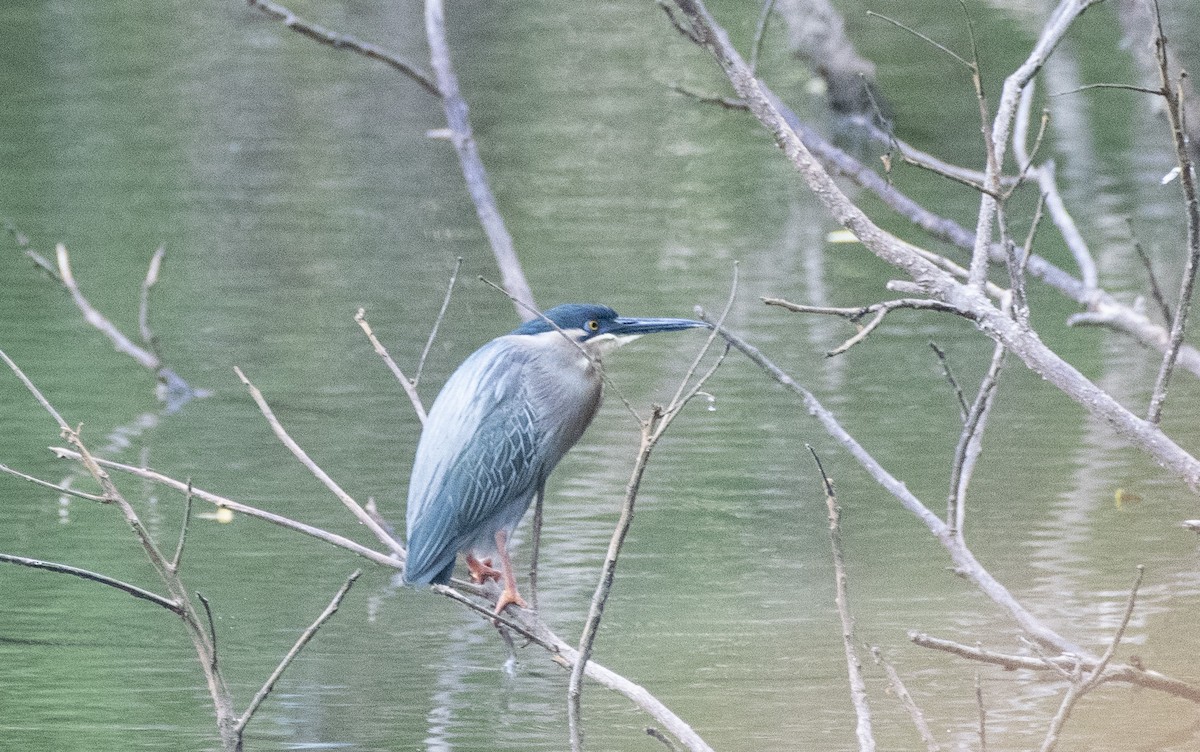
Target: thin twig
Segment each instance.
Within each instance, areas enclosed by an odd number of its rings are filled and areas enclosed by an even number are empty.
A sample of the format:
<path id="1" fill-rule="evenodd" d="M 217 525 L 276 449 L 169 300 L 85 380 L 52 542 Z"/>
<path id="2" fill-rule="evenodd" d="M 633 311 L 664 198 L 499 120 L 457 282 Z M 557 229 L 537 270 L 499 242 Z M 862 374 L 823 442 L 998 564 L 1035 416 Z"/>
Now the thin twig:
<path id="1" fill-rule="evenodd" d="M 463 257 L 459 256 L 456 260 L 455 266 L 448 283 L 441 307 L 419 358 L 416 372 L 411 384 L 414 388 L 419 384 L 426 360 L 436 338 L 439 328 L 445 317 L 454 288 L 456 280 L 463 262 Z"/>
<path id="2" fill-rule="evenodd" d="M 205 612 L 207 619 L 209 642 L 211 649 L 209 655 L 211 668 L 215 673 L 218 668 L 217 641 L 217 635 L 215 627 L 215 621 L 209 600 L 201 593 L 198 590 L 195 594 L 197 598 L 201 603 Z"/>
<path id="3" fill-rule="evenodd" d="M 180 532 L 175 552 L 168 566 L 172 572 L 178 572 L 184 549 L 188 528 L 190 522 L 193 503 L 193 491 L 191 478 L 187 478 L 187 488 L 185 494 L 184 514 L 180 527 Z"/>
<path id="4" fill-rule="evenodd" d="M 65 246 L 60 242 L 56 247 L 56 256 L 60 278 L 87 322 L 107 336 L 117 350 L 131 357 L 146 369 L 157 372 L 162 362 L 151 352 L 136 344 L 118 329 L 113 323 L 94 308 L 80 290 L 71 270 L 69 255 Z"/>
<path id="5" fill-rule="evenodd" d="M 341 603 L 355 582 L 361 575 L 361 570 L 355 569 L 341 586 L 325 609 L 308 628 L 304 631 L 255 695 L 237 722 L 236 727 L 239 736 L 244 731 L 245 727 L 263 702 L 268 696 L 283 673 L 326 621 L 336 613 Z"/>
<path id="6" fill-rule="evenodd" d="M 1147 420 L 1155 425 L 1160 422 L 1170 380 L 1183 340 L 1190 310 L 1197 273 L 1200 269 L 1200 204 L 1193 162 L 1189 150 L 1181 92 L 1171 78 L 1167 47 L 1167 41 L 1157 0 L 1154 0 L 1156 27 L 1156 55 L 1159 67 L 1159 76 L 1180 172 L 1180 187 L 1184 201 L 1187 221 L 1187 258 L 1181 277 L 1178 298 L 1170 330 L 1170 339 L 1156 379 L 1147 414 Z"/>
<path id="7" fill-rule="evenodd" d="M 351 552 L 382 566 L 398 569 L 402 566 L 402 559 L 393 558 L 387 554 L 368 548 L 352 540 L 310 525 L 194 487 L 191 492 L 195 498 L 220 508 L 225 508 L 233 512 L 262 520 L 312 537 Z M 100 466 L 155 482 L 181 492 L 187 492 L 188 484 L 148 468 L 143 468 L 100 458 L 94 458 Z M 81 455 L 74 450 L 58 447 L 50 447 L 56 456 L 64 459 L 81 460 Z"/>
<path id="8" fill-rule="evenodd" d="M 1087 243 L 1061 197 L 1057 184 L 1055 163 L 1051 160 L 1044 163 L 1037 170 L 1038 183 L 1045 198 L 1046 208 L 1072 254 L 1079 269 L 1080 275 L 1086 290 L 1092 291 L 1098 288 L 1098 270 L 1093 256 Z"/>
<path id="9" fill-rule="evenodd" d="M 1098 658 L 1078 655 L 1075 651 L 1067 651 L 1055 656 L 1038 656 L 1009 654 L 983 648 L 977 645 L 967 645 L 917 632 L 909 632 L 909 638 L 915 645 L 948 653 L 967 659 L 999 666 L 1007 670 L 1054 671 L 1062 676 L 1069 677 L 1070 671 L 1080 665 L 1085 671 L 1096 665 Z M 1159 691 L 1181 698 L 1200 705 L 1200 687 L 1168 676 L 1140 665 L 1125 664 L 1116 666 L 1110 665 L 1101 676 L 1102 682 L 1121 682 Z"/>
<path id="10" fill-rule="evenodd" d="M 64 564 L 8 554 L 0 553 L 0 561 L 37 569 L 70 575 L 109 586 L 137 598 L 151 602 L 178 615 L 182 615 L 183 610 L 180 605 L 170 599 L 132 584 L 98 573 Z"/>
<path id="11" fill-rule="evenodd" d="M 645 730 L 646 734 L 659 741 L 671 752 L 677 752 L 677 748 L 671 740 L 657 728 L 651 727 L 647 727 Z"/>
<path id="12" fill-rule="evenodd" d="M 941 301 L 909 298 L 885 301 L 855 308 L 848 308 L 821 306 L 810 306 L 793 303 L 779 298 L 763 297 L 763 302 L 767 305 L 782 307 L 793 312 L 823 314 L 840 316 L 856 324 L 867 315 L 872 315 L 866 324 L 860 325 L 856 333 L 837 347 L 826 352 L 827 358 L 840 355 L 866 339 L 882 322 L 887 314 L 897 309 L 928 310 L 958 314 L 960 310 Z"/>
<path id="13" fill-rule="evenodd" d="M 265 400 L 261 392 L 244 374 L 237 365 L 234 369 L 237 376 L 248 389 L 253 399 L 276 436 L 313 475 L 350 510 L 352 514 L 374 534 L 376 538 L 398 556 L 404 558 L 405 548 L 391 535 L 325 472 L 286 431 Z"/>
<path id="14" fill-rule="evenodd" d="M 40 253 L 32 248 L 28 237 L 13 224 L 9 220 L 5 220 L 4 225 L 5 230 L 10 234 L 17 245 L 34 264 L 52 278 L 61 284 L 62 279 L 53 263 Z"/>
<path id="15" fill-rule="evenodd" d="M 60 493 L 95 502 L 104 503 L 108 501 L 104 496 L 79 491 L 68 486 L 51 482 L 26 474 L 0 463 L 0 471 L 17 477 L 46 488 L 54 490 Z"/>
<path id="16" fill-rule="evenodd" d="M 765 0 L 759 15 L 752 43 L 749 62 L 750 68 L 752 72 L 757 71 L 757 67 L 761 45 L 764 37 L 770 16 L 776 0 Z"/>
<path id="17" fill-rule="evenodd" d="M 723 354 L 713 366 L 690 387 L 686 386 L 714 340 L 715 326 L 682 380 L 679 388 L 666 408 L 656 405 L 652 407 L 651 416 L 642 424 L 640 448 L 628 482 L 618 522 L 610 541 L 597 586 L 592 597 L 587 618 L 579 641 L 577 662 L 572 669 L 567 691 L 568 723 L 572 751 L 578 752 L 582 749 L 583 737 L 581 714 L 582 681 L 615 577 L 615 571 L 623 544 L 632 524 L 640 484 L 654 447 L 675 418 L 703 386 L 723 360 Z M 717 326 L 723 321 L 731 309 L 737 290 L 737 266 L 735 265 L 730 295 Z"/>
<path id="18" fill-rule="evenodd" d="M 417 66 L 398 55 L 376 45 L 362 41 L 351 35 L 334 32 L 301 18 L 285 7 L 269 0 L 247 0 L 249 5 L 283 22 L 285 26 L 309 38 L 337 49 L 348 50 L 384 63 L 404 74 L 419 84 L 428 92 L 436 96 L 440 96 L 437 86 L 426 73 L 420 70 Z"/>
<path id="19" fill-rule="evenodd" d="M 138 322 L 140 335 L 147 348 L 161 361 L 161 355 L 158 350 L 158 343 L 149 326 L 149 299 L 150 291 L 157 283 L 165 252 L 165 246 L 160 245 L 151 258 L 147 272 L 142 284 L 139 305 Z"/>
<path id="20" fill-rule="evenodd" d="M 424 406 L 416 389 L 415 380 L 410 380 L 399 367 L 383 345 L 374 334 L 369 324 L 365 319 L 365 309 L 360 307 L 356 313 L 354 319 L 367 336 L 377 354 L 382 358 L 389 369 L 405 391 L 422 425 L 426 422 L 427 414 Z"/>
<path id="21" fill-rule="evenodd" d="M 856 734 L 861 752 L 872 752 L 876 745 L 872 730 L 871 714 L 862 672 L 862 664 L 855 649 L 854 621 L 849 608 L 847 589 L 847 578 L 840 536 L 840 511 L 832 481 L 826 472 L 814 448 L 805 444 L 815 462 L 822 481 L 826 504 L 835 578 L 835 601 L 842 628 L 842 638 L 851 696 L 856 715 Z"/>
<path id="22" fill-rule="evenodd" d="M 967 422 L 970 409 L 967 403 L 963 389 L 951 369 L 946 352 L 935 342 L 931 340 L 927 343 L 938 360 L 943 372 L 944 377 L 954 393 L 960 409 L 960 417 L 963 423 Z"/>
<path id="23" fill-rule="evenodd" d="M 980 672 L 976 671 L 975 676 L 974 687 L 977 712 L 977 731 L 980 747 L 980 752 L 987 752 L 987 735 L 986 731 L 987 723 L 987 713 L 984 701 Z"/>
<path id="24" fill-rule="evenodd" d="M 1081 662 L 1076 663 L 1070 674 L 1070 683 L 1055 715 L 1048 727 L 1046 737 L 1041 748 L 1041 752 L 1050 752 L 1056 747 L 1063 728 L 1080 699 L 1104 681 L 1104 674 L 1122 639 L 1132 615 L 1136 602 L 1137 593 L 1141 584 L 1145 568 L 1138 564 L 1136 578 L 1131 590 L 1122 619 L 1107 649 L 1095 666 L 1085 670 Z"/>
<path id="25" fill-rule="evenodd" d="M 531 527 L 529 584 L 530 608 L 535 612 L 539 610 L 538 589 L 538 570 L 542 532 L 545 489 L 543 484 L 538 489 L 535 495 Z"/>
<path id="26" fill-rule="evenodd" d="M 918 38 L 947 55 L 967 68 L 972 70 L 972 64 L 964 58 L 948 48 L 944 45 L 934 40 L 927 35 L 906 25 L 898 20 L 871 10 L 867 10 L 866 14 L 868 18 L 878 18 L 899 28 Z"/>
<path id="27" fill-rule="evenodd" d="M 947 520 L 955 536 L 962 540 L 964 535 L 967 491 L 982 447 L 982 437 L 993 402 L 1007 351 L 1003 344 L 996 342 L 988 370 L 981 383 L 975 399 L 970 408 L 957 444 L 951 470 L 949 501 L 950 513 Z"/>
<path id="28" fill-rule="evenodd" d="M 725 109 L 740 111 L 749 111 L 749 106 L 744 100 L 720 95 L 701 93 L 676 82 L 668 84 L 671 90 L 702 103 L 717 105 Z"/>
<path id="29" fill-rule="evenodd" d="M 881 649 L 873 645 L 871 652 L 874 661 L 885 669 L 889 682 L 889 688 L 894 694 L 908 713 L 915 727 L 925 743 L 928 752 L 940 752 L 941 746 L 937 743 L 920 707 L 916 703 L 894 666 L 882 656 Z"/>
<path id="30" fill-rule="evenodd" d="M 1131 221 L 1127 218 L 1127 224 L 1129 225 L 1135 252 L 1145 268 L 1152 298 L 1158 307 L 1160 314 L 1165 322 L 1170 322 L 1174 319 L 1171 308 L 1166 299 L 1153 268 L 1152 261 L 1133 230 Z"/>

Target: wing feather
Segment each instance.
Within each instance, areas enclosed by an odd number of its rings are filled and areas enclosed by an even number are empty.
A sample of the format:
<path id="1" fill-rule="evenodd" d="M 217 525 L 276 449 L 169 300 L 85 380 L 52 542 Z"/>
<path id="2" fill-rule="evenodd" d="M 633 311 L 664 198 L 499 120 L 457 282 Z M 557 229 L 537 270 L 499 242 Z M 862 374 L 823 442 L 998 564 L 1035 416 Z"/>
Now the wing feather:
<path id="1" fill-rule="evenodd" d="M 407 520 L 409 547 L 405 579 L 414 584 L 448 580 L 457 552 L 481 542 L 486 543 L 498 529 L 516 525 L 548 469 L 540 468 L 535 459 L 538 436 L 537 418 L 525 397 L 528 353 L 504 336 L 480 348 L 453 373 L 432 406 L 419 443 L 409 489 Z"/>

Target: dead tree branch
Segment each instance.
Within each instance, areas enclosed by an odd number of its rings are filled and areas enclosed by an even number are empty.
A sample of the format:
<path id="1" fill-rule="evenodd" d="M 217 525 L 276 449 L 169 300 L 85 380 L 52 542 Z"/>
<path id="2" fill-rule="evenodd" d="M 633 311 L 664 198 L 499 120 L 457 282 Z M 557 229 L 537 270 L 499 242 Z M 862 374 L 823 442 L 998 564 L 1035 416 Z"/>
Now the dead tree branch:
<path id="1" fill-rule="evenodd" d="M 1200 198 L 1186 130 L 1182 86 L 1182 72 L 1178 81 L 1172 78 L 1166 38 L 1157 1 L 1154 4 L 1156 29 L 1155 46 L 1162 96 L 1165 102 L 1173 142 L 1179 169 L 1179 180 L 1187 219 L 1186 260 L 1181 276 L 1179 293 L 1171 325 L 1169 342 L 1153 390 L 1146 419 L 1155 425 L 1160 422 L 1170 379 L 1182 344 L 1190 310 L 1197 273 L 1200 269 Z"/>
<path id="2" fill-rule="evenodd" d="M 703 386 L 721 364 L 729 348 L 722 353 L 705 374 L 689 385 L 694 374 L 715 340 L 716 332 L 715 328 L 705 341 L 682 380 L 675 394 L 665 408 L 657 405 L 653 406 L 650 417 L 641 424 L 640 448 L 628 483 L 617 526 L 612 536 L 601 571 L 601 576 L 592 598 L 577 652 L 579 657 L 572 669 L 567 691 L 569 732 L 573 752 L 582 751 L 583 741 L 581 711 L 582 679 L 590 658 L 603 613 L 613 586 L 616 567 L 624 541 L 632 525 L 639 488 L 653 450 L 672 422 Z M 736 266 L 729 298 L 719 320 L 723 321 L 731 309 L 737 290 Z"/>
<path id="3" fill-rule="evenodd" d="M 453 68 L 446 39 L 443 3 L 439 0 L 425 0 L 425 23 L 432 64 L 446 117 L 451 140 L 458 155 L 465 182 L 476 208 L 476 212 L 496 258 L 505 290 L 517 299 L 536 308 L 534 297 L 522 270 L 511 237 L 500 213 L 475 141 L 468 114 L 468 106 L 459 89 L 457 77 Z M 517 306 L 517 315 L 523 322 L 532 318 L 527 309 Z"/>
<path id="4" fill-rule="evenodd" d="M 749 73 L 748 67 L 699 0 L 676 0 L 676 5 L 694 33 L 723 69 L 739 95 L 748 101 L 756 117 L 774 135 L 779 146 L 835 220 L 858 237 L 870 251 L 884 261 L 904 271 L 925 294 L 949 304 L 974 321 L 981 331 L 1004 345 L 1030 368 L 1113 428 L 1126 442 L 1138 447 L 1193 488 L 1200 488 L 1200 462 L 1153 424 L 1139 418 L 1046 346 L 1035 333 L 991 303 L 977 284 L 961 284 L 954 276 L 929 261 L 919 249 L 881 229 L 848 199 L 788 124 L 775 105 L 776 99 L 763 84 Z M 1058 37 L 1044 35 L 1039 50 Z M 1067 2 L 1067 7 L 1076 8 L 1081 2 Z"/>
<path id="5" fill-rule="evenodd" d="M 849 608 L 847 589 L 847 578 L 840 536 L 840 509 L 832 482 L 825 470 L 814 448 L 810 445 L 805 445 L 813 457 L 821 477 L 826 504 L 835 580 L 835 601 L 842 628 L 842 638 L 851 697 L 856 716 L 856 731 L 860 752 L 874 752 L 876 745 L 872 729 L 870 708 L 862 673 L 862 665 L 855 646 L 854 621 Z"/>
<path id="6" fill-rule="evenodd" d="M 435 96 L 441 96 L 437 86 L 426 72 L 397 54 L 371 43 L 363 41 L 351 35 L 335 32 L 301 18 L 284 6 L 269 0 L 247 0 L 248 5 L 275 19 L 282 21 L 285 26 L 294 31 L 313 40 L 336 49 L 347 50 L 384 63 L 420 84 L 426 91 Z"/>

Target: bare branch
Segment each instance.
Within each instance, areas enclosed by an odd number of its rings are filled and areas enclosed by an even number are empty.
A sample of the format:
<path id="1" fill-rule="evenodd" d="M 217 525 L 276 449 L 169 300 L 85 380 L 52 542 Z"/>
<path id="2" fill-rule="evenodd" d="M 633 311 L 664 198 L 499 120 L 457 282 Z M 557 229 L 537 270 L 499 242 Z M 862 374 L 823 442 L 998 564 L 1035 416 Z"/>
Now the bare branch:
<path id="1" fill-rule="evenodd" d="M 59 274 L 63 284 L 66 288 L 87 322 L 107 336 L 118 351 L 131 357 L 143 367 L 149 370 L 157 372 L 161 365 L 160 359 L 151 352 L 137 345 L 116 328 L 114 324 L 93 307 L 80 290 L 71 270 L 69 255 L 65 246 L 60 242 L 56 247 L 56 255 Z"/>
<path id="2" fill-rule="evenodd" d="M 1180 186 L 1184 201 L 1187 221 L 1187 259 L 1181 276 L 1180 287 L 1174 316 L 1171 322 L 1170 339 L 1155 383 L 1147 413 L 1147 420 L 1155 425 L 1160 422 L 1170 379 L 1181 348 L 1190 310 L 1197 273 L 1200 269 L 1200 204 L 1193 162 L 1189 147 L 1184 115 L 1182 84 L 1172 80 L 1165 35 L 1157 0 L 1154 4 L 1156 28 L 1156 54 L 1161 84 L 1180 173 Z"/>
<path id="3" fill-rule="evenodd" d="M 889 687 L 908 713 L 925 744 L 928 752 L 940 752 L 941 748 L 934 737 L 921 709 L 908 691 L 903 681 L 893 665 L 882 657 L 882 653 L 878 647 L 871 647 L 872 658 L 879 665 L 883 667 L 889 678 Z"/>
<path id="4" fill-rule="evenodd" d="M 412 382 L 413 386 L 417 386 L 420 380 L 427 357 L 432 347 L 441 324 L 444 319 L 454 288 L 455 283 L 464 259 L 460 255 L 456 260 L 454 269 L 450 277 L 442 304 L 418 361 L 417 370 Z"/>
<path id="5" fill-rule="evenodd" d="M 188 527 L 190 522 L 191 516 L 193 497 L 192 482 L 190 478 L 187 481 L 187 488 L 185 494 L 185 502 L 183 519 L 180 526 L 180 532 L 175 552 L 169 563 L 169 569 L 173 572 L 178 572 L 184 549 Z"/>
<path id="6" fill-rule="evenodd" d="M 365 309 L 359 308 L 354 318 L 368 338 L 377 354 L 382 358 L 389 369 L 405 391 L 422 425 L 426 422 L 427 414 L 416 388 L 415 380 L 410 380 L 399 367 L 383 345 L 374 334 L 369 324 L 365 319 Z"/>
<path id="7" fill-rule="evenodd" d="M 1141 261 L 1146 271 L 1152 299 L 1158 307 L 1160 314 L 1165 322 L 1170 322 L 1174 319 L 1170 306 L 1167 302 L 1150 258 L 1137 237 L 1133 232 L 1132 223 L 1127 219 L 1127 224 L 1129 225 L 1135 252 Z"/>
<path id="8" fill-rule="evenodd" d="M 671 740 L 657 728 L 647 727 L 645 730 L 646 734 L 659 741 L 671 752 L 677 752 L 677 748 Z"/>
<path id="9" fill-rule="evenodd" d="M 194 487 L 191 492 L 195 498 L 220 508 L 226 508 L 233 512 L 262 520 L 309 536 L 346 550 L 380 565 L 401 570 L 403 561 L 367 547 L 347 538 L 301 522 L 279 515 Z M 100 466 L 155 482 L 182 492 L 187 492 L 188 484 L 160 473 L 152 469 L 133 466 L 100 458 L 94 458 Z M 80 454 L 73 450 L 52 446 L 51 450 L 60 458 L 76 460 L 82 459 Z"/>
<path id="10" fill-rule="evenodd" d="M 999 194 L 999 181 L 1005 154 L 1021 91 L 1033 78 L 1052 53 L 1073 23 L 1095 0 L 1062 0 L 1042 30 L 1037 42 L 1027 58 L 1004 82 L 997 110 L 990 130 L 985 129 L 988 145 L 985 187 L 995 194 Z M 999 210 L 999 201 L 986 192 L 981 199 L 975 235 L 976 239 L 970 266 L 972 286 L 982 287 L 986 280 L 993 224 Z"/>
<path id="11" fill-rule="evenodd" d="M 134 597 L 151 602 L 178 615 L 182 615 L 183 610 L 179 604 L 170 599 L 126 582 L 98 573 L 64 564 L 7 554 L 0 552 L 0 561 L 37 569 L 70 575 L 109 586 L 122 591 Z"/>
<path id="12" fill-rule="evenodd" d="M 944 377 L 952 389 L 958 402 L 962 423 L 967 424 L 970 408 L 967 403 L 963 389 L 951 369 L 946 352 L 935 342 L 931 340 L 928 344 L 940 363 Z"/>
<path id="13" fill-rule="evenodd" d="M 964 535 L 967 490 L 976 464 L 982 449 L 982 437 L 993 402 L 1007 351 L 1003 344 L 996 343 L 988 370 L 982 381 L 975 399 L 968 412 L 956 449 L 951 471 L 949 505 L 952 513 L 947 520 L 955 536 L 962 540 Z"/>
<path id="14" fill-rule="evenodd" d="M 642 424 L 640 448 L 628 482 L 618 522 L 610 541 L 597 586 L 593 595 L 578 647 L 579 660 L 572 669 L 567 691 L 568 721 L 572 750 L 578 752 L 582 749 L 581 705 L 582 681 L 611 589 L 620 552 L 633 520 L 636 500 L 641 481 L 654 448 L 674 419 L 714 372 L 721 360 L 691 386 L 687 385 L 703 357 L 715 340 L 715 327 L 698 353 L 671 402 L 665 409 L 657 405 L 653 406 L 650 417 Z M 730 294 L 720 320 L 722 321 L 731 309 L 737 289 L 737 268 L 735 264 Z"/>
<path id="15" fill-rule="evenodd" d="M 140 336 L 148 349 L 161 361 L 161 355 L 158 351 L 157 339 L 153 334 L 149 325 L 149 298 L 150 292 L 157 282 L 165 253 L 165 246 L 160 245 L 153 255 L 141 287 L 138 320 Z"/>
<path id="16" fill-rule="evenodd" d="M 536 307 L 534 297 L 522 270 L 510 235 L 502 218 L 488 182 L 487 174 L 479 155 L 468 116 L 468 107 L 460 92 L 457 77 L 452 66 L 445 34 L 444 10 L 442 0 L 425 0 L 425 23 L 432 64 L 451 136 L 451 140 L 457 152 L 466 184 L 498 265 L 505 289 L 519 300 Z M 517 306 L 517 315 L 523 322 L 532 318 L 523 307 Z"/>
<path id="17" fill-rule="evenodd" d="M 1060 734 L 1074 707 L 1081 698 L 1104 681 L 1104 673 L 1122 639 L 1132 614 L 1145 568 L 1139 564 L 1137 577 L 1131 591 L 1122 620 L 1108 648 L 1094 668 L 1090 668 L 1085 677 L 1083 667 L 1080 662 L 1074 666 L 1070 675 L 1070 683 L 1057 711 L 1048 728 L 1046 737 L 1041 748 L 1041 752 L 1050 752 L 1056 747 Z"/>
<path id="18" fill-rule="evenodd" d="M 869 314 L 873 317 L 865 324 L 860 326 L 858 332 L 836 348 L 826 352 L 826 357 L 832 357 L 843 353 L 864 340 L 880 325 L 887 314 L 896 309 L 930 310 L 958 314 L 959 309 L 937 300 L 909 298 L 885 301 L 855 308 L 840 308 L 797 304 L 779 298 L 763 297 L 763 302 L 768 305 L 782 307 L 793 312 L 837 315 L 856 323 Z"/>
<path id="19" fill-rule="evenodd" d="M 909 639 L 918 646 L 949 653 L 967 659 L 996 665 L 1008 670 L 1023 669 L 1037 671 L 1071 672 L 1078 664 L 1087 671 L 1096 664 L 1097 658 L 1080 656 L 1077 652 L 1068 651 L 1056 656 L 1036 657 L 1003 653 L 939 638 L 917 632 L 909 632 Z M 1102 675 L 1102 681 L 1128 683 L 1162 692 L 1200 704 L 1200 687 L 1136 665 L 1125 664 L 1117 666 L 1110 665 Z"/>
<path id="20" fill-rule="evenodd" d="M 986 707 L 984 703 L 981 680 L 979 672 L 975 673 L 975 695 L 978 718 L 978 734 L 980 745 L 980 752 L 987 752 L 987 716 Z"/>
<path id="21" fill-rule="evenodd" d="M 61 284 L 62 280 L 54 264 L 31 246 L 28 236 L 23 233 L 7 219 L 4 223 L 5 230 L 10 234 L 17 245 L 34 264 L 52 278 Z"/>
<path id="22" fill-rule="evenodd" d="M 237 722 L 236 729 L 240 736 L 259 707 L 268 696 L 283 673 L 299 653 L 315 635 L 319 628 L 336 613 L 342 601 L 362 572 L 356 568 L 335 594 L 329 604 L 310 626 L 304 631 L 255 695 Z"/>
<path id="23" fill-rule="evenodd" d="M 0 462 L 0 471 L 63 494 L 95 502 L 104 503 L 108 501 L 105 497 L 76 490 L 66 485 L 53 483 L 18 471 Z"/>
<path id="24" fill-rule="evenodd" d="M 420 70 L 417 66 L 398 55 L 376 45 L 362 41 L 353 36 L 334 32 L 301 18 L 285 7 L 269 0 L 247 0 L 249 5 L 276 19 L 281 20 L 288 28 L 320 43 L 339 49 L 351 51 L 386 64 L 417 82 L 428 92 L 436 96 L 441 96 L 437 86 L 426 73 Z"/>
<path id="25" fill-rule="evenodd" d="M 756 71 L 757 67 L 760 49 L 772 10 L 775 4 L 776 0 L 765 0 L 759 15 L 752 44 L 750 59 L 750 67 L 752 71 Z"/>
<path id="26" fill-rule="evenodd" d="M 955 565 L 955 571 L 970 581 L 997 604 L 1006 610 L 1018 625 L 1040 643 L 1064 652 L 1087 654 L 1084 650 L 1052 630 L 1031 614 L 974 557 L 970 550 L 951 533 L 948 525 L 928 508 L 910 491 L 905 483 L 891 474 L 845 430 L 833 415 L 806 389 L 754 347 L 722 327 L 718 327 L 719 333 L 776 381 L 800 397 L 811 415 L 819 421 L 830 436 L 840 443 L 880 486 L 896 497 L 904 508 L 919 519 L 948 552 Z"/>
<path id="27" fill-rule="evenodd" d="M 814 448 L 806 444 L 814 459 L 821 477 L 826 503 L 835 579 L 835 601 L 842 628 L 842 638 L 851 696 L 856 715 L 856 734 L 861 752 L 873 752 L 876 746 L 872 730 L 871 715 L 864 681 L 862 675 L 862 665 L 855 648 L 854 623 L 849 608 L 847 590 L 847 579 L 840 537 L 840 511 L 832 481 L 827 474 Z"/>
<path id="28" fill-rule="evenodd" d="M 950 304 L 974 320 L 979 329 L 1006 346 L 1032 370 L 1095 415 L 1109 424 L 1127 441 L 1151 455 L 1160 464 L 1186 481 L 1191 487 L 1200 488 L 1200 462 L 1150 422 L 1140 419 L 1045 345 L 1034 333 L 988 301 L 979 285 L 963 285 L 910 244 L 883 230 L 851 202 L 817 161 L 775 106 L 776 99 L 763 84 L 750 75 L 744 61 L 730 43 L 726 32 L 718 26 L 699 0 L 674 0 L 732 82 L 735 92 L 748 101 L 756 117 L 769 129 L 784 152 L 832 217 L 857 237 L 874 255 L 908 274 L 927 295 Z M 1032 75 L 1041 54 L 1048 54 L 1066 27 L 1061 16 L 1082 13 L 1083 0 L 1067 0 L 1055 21 L 1049 24 L 1032 56 L 1018 73 Z M 987 219 L 985 238 L 990 231 L 992 219 Z M 1009 80 L 1019 82 L 1021 76 Z"/>
<path id="29" fill-rule="evenodd" d="M 311 458 L 287 432 L 276 417 L 260 391 L 243 373 L 236 365 L 234 370 L 238 377 L 247 388 L 275 435 L 310 472 L 350 510 L 352 514 L 374 534 L 376 538 L 398 556 L 405 558 L 405 548 L 369 514 L 322 469 Z"/>
<path id="30" fill-rule="evenodd" d="M 899 28 L 920 39 L 950 57 L 970 70 L 974 70 L 973 64 L 944 45 L 934 40 L 927 35 L 906 25 L 899 21 L 890 17 L 871 10 L 867 10 L 866 15 L 870 18 L 878 18 Z"/>

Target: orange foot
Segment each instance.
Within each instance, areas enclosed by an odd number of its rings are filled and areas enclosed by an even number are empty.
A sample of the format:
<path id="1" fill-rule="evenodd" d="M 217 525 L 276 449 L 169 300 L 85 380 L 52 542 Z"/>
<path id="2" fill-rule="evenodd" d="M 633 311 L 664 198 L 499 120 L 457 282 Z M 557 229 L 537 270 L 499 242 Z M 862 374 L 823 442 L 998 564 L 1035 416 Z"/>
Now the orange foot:
<path id="1" fill-rule="evenodd" d="M 501 578 L 501 572 L 491 566 L 491 559 L 479 560 L 475 559 L 472 555 L 467 555 L 466 561 L 472 581 L 476 583 L 483 583 L 489 580 L 499 581 Z"/>
<path id="2" fill-rule="evenodd" d="M 521 608 L 528 608 L 527 604 L 517 591 L 514 584 L 510 587 L 506 586 L 498 598 L 494 613 L 498 615 L 503 612 L 506 607 L 510 605 L 515 605 Z"/>

